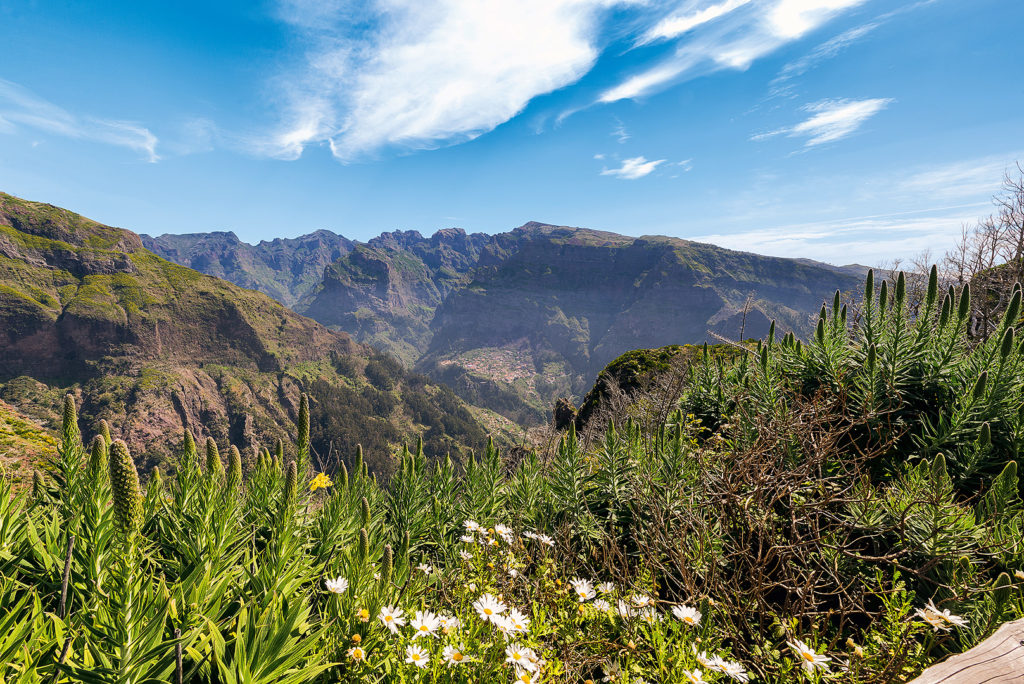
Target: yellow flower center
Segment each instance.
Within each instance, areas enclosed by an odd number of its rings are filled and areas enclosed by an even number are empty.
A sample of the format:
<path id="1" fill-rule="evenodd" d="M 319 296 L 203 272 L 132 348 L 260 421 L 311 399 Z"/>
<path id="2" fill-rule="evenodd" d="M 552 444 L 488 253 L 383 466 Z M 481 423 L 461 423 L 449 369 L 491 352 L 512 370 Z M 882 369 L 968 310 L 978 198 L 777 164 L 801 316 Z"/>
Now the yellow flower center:
<path id="1" fill-rule="evenodd" d="M 802 657 L 806 660 L 810 662 L 814 662 L 815 660 L 815 656 L 814 652 L 806 651 L 802 653 Z"/>
<path id="2" fill-rule="evenodd" d="M 428 627 L 425 625 L 421 625 L 420 627 L 420 631 L 426 632 L 429 631 Z"/>
<path id="3" fill-rule="evenodd" d="M 484 613 L 489 616 L 490 615 L 494 614 L 493 613 L 492 609 L 488 608 L 484 608 Z"/>
<path id="4" fill-rule="evenodd" d="M 454 652 L 451 659 L 457 662 L 462 661 L 464 657 L 462 653 L 461 653 L 457 651 L 455 652 Z"/>
<path id="5" fill-rule="evenodd" d="M 394 621 L 392 620 L 395 619 L 391 616 L 389 615 L 385 617 L 385 621 L 388 622 Z"/>

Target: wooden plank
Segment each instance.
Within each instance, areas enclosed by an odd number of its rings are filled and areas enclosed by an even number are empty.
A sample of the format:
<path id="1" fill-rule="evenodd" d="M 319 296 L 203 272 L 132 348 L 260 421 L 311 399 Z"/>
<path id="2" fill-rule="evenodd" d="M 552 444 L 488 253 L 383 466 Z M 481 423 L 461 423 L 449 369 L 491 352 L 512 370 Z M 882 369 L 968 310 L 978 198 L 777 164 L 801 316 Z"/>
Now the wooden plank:
<path id="1" fill-rule="evenodd" d="M 1002 684 L 1007 683 L 1024 684 L 1024 619 L 1004 624 L 990 637 L 968 651 L 953 656 L 925 670 L 912 684 Z"/>

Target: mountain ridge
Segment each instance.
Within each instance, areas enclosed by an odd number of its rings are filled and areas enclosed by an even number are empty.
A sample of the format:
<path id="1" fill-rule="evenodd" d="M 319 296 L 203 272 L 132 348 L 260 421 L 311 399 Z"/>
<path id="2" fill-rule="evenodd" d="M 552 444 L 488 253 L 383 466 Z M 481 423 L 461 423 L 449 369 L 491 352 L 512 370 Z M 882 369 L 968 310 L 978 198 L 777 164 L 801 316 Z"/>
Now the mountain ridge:
<path id="1" fill-rule="evenodd" d="M 492 409 L 517 422 L 542 422 L 556 396 L 582 396 L 605 364 L 630 349 L 751 336 L 766 332 L 771 321 L 800 335 L 810 332 L 811 317 L 836 289 L 856 290 L 865 270 L 857 265 L 835 266 L 811 260 L 764 256 L 670 236 L 651 235 L 633 236 L 593 229 L 529 221 L 509 231 L 489 234 L 446 228 L 427 237 L 416 231 L 387 231 L 365 242 L 351 242 L 351 249 L 324 267 L 320 283 L 292 295 L 292 308 L 358 340 L 398 356 L 406 365 L 454 388 L 466 401 Z M 242 273 L 235 280 L 256 280 Z"/>
<path id="2" fill-rule="evenodd" d="M 134 451 L 148 466 L 169 459 L 174 449 L 163 437 L 186 429 L 221 442 L 272 444 L 291 435 L 300 392 L 312 393 L 315 441 L 323 455 L 351 454 L 359 442 L 374 452 L 372 462 L 386 471 L 390 449 L 415 432 L 424 433 L 429 453 L 457 452 L 486 438 L 481 427 L 449 390 L 391 365 L 370 348 L 293 311 L 260 292 L 249 290 L 166 260 L 147 250 L 140 235 L 99 223 L 64 209 L 0 193 L 0 400 L 53 423 L 65 391 L 78 397 L 86 420 L 108 419 L 114 431 L 132 435 Z"/>

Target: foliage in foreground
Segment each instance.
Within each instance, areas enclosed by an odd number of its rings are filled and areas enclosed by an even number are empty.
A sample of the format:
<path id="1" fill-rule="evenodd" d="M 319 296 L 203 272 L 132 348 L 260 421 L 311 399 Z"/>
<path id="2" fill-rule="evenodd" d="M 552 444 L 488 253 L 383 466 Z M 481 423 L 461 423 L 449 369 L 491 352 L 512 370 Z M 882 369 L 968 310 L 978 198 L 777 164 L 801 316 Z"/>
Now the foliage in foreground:
<path id="1" fill-rule="evenodd" d="M 906 680 L 944 654 L 971 647 L 1003 621 L 1024 614 L 1024 523 L 1017 470 L 1024 431 L 1022 349 L 1014 331 L 1022 296 L 1016 291 L 998 333 L 979 346 L 964 342 L 969 290 L 940 295 L 933 284 L 923 313 L 913 321 L 905 315 L 905 285 L 876 293 L 871 283 L 856 326 L 839 300 L 823 314 L 813 341 L 768 340 L 735 362 L 706 357 L 694 365 L 678 411 L 656 426 L 628 422 L 586 446 L 570 431 L 551 453 L 503 461 L 491 446 L 477 461 L 428 463 L 420 450 L 403 452 L 389 484 L 379 486 L 358 453 L 350 470 L 314 474 L 310 468 L 308 403 L 303 401 L 294 453 L 250 452 L 248 464 L 233 446 L 223 456 L 212 441 L 201 451 L 186 433 L 178 473 L 170 479 L 155 473 L 143 492 L 126 446 L 102 434 L 83 447 L 72 401 L 66 405 L 62 448 L 47 477 L 37 478 L 32 492 L 14 496 L 6 479 L 0 485 L 0 671 L 5 681 L 186 682 L 425 681 L 619 682 L 796 681 L 892 682 Z"/>

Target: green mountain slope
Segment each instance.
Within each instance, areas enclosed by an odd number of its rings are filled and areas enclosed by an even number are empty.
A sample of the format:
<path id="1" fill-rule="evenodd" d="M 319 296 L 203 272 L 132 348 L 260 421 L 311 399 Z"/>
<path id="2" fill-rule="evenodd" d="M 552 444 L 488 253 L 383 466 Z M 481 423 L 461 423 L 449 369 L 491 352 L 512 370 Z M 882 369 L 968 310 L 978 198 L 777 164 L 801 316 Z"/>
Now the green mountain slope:
<path id="1" fill-rule="evenodd" d="M 349 454 L 357 441 L 379 451 L 369 456 L 386 469 L 388 448 L 407 435 L 419 432 L 429 435 L 428 452 L 454 451 L 484 440 L 483 431 L 449 391 L 387 364 L 365 346 L 289 310 L 267 297 L 162 259 L 144 248 L 139 235 L 91 221 L 66 210 L 0 193 L 0 398 L 16 406 L 43 410 L 57 407 L 64 390 L 78 394 L 86 420 L 108 419 L 116 433 L 132 434 L 134 451 L 150 464 L 166 458 L 171 446 L 163 437 L 185 427 L 223 442 L 267 444 L 289 435 L 300 391 L 311 391 L 319 431 L 316 446 L 323 456 Z M 444 406 L 432 412 L 421 410 L 426 402 Z"/>

